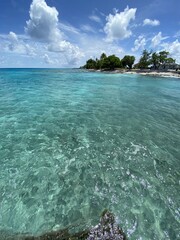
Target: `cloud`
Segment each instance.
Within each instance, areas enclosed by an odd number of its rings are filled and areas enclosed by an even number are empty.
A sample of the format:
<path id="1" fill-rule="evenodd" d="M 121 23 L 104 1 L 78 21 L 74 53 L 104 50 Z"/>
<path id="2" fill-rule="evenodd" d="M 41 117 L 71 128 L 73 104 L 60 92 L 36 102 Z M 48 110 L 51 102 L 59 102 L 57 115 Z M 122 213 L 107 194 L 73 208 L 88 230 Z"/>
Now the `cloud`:
<path id="1" fill-rule="evenodd" d="M 30 56 L 36 56 L 38 51 L 38 49 L 36 49 L 28 44 L 24 44 L 24 47 L 26 51 L 26 54 Z"/>
<path id="2" fill-rule="evenodd" d="M 107 35 L 107 41 L 120 40 L 130 37 L 132 34 L 131 30 L 129 29 L 128 29 L 130 22 L 130 21 L 135 19 L 136 10 L 138 9 L 134 8 L 129 9 L 129 7 L 127 7 L 123 12 L 119 12 L 116 10 L 114 15 L 110 14 L 106 17 L 107 22 L 104 28 L 104 30 Z"/>
<path id="3" fill-rule="evenodd" d="M 52 52 L 65 52 L 69 49 L 74 47 L 70 42 L 63 40 L 64 41 L 56 42 L 52 42 L 52 43 L 48 45 L 48 50 Z"/>
<path id="4" fill-rule="evenodd" d="M 178 39 L 177 38 L 174 42 L 164 43 L 161 45 L 163 48 L 163 50 L 165 50 L 169 52 L 173 58 L 175 58 L 178 64 L 179 63 L 180 65 L 180 43 Z"/>
<path id="5" fill-rule="evenodd" d="M 19 43 L 18 45 L 18 39 L 17 35 L 13 32 L 10 32 L 8 36 L 9 41 L 8 48 L 11 52 L 12 51 L 16 50 L 19 46 L 18 47 Z"/>
<path id="6" fill-rule="evenodd" d="M 0 64 L 1 66 L 6 63 L 6 60 L 4 56 L 1 56 L 0 59 Z"/>
<path id="7" fill-rule="evenodd" d="M 43 58 L 46 64 L 53 64 L 54 62 L 49 58 L 48 54 L 44 54 Z"/>
<path id="8" fill-rule="evenodd" d="M 61 30 L 62 30 L 68 33 L 77 34 L 77 36 L 80 32 L 79 33 L 79 29 L 76 28 L 68 23 L 65 23 L 59 22 L 59 24 L 58 24 Z"/>
<path id="9" fill-rule="evenodd" d="M 80 51 L 79 47 L 74 45 L 67 41 L 63 40 L 64 41 L 54 42 L 50 43 L 48 46 L 47 50 L 51 52 L 63 54 L 63 58 L 65 58 L 68 64 L 75 65 L 77 64 L 80 59 L 84 56 L 82 52 Z"/>
<path id="10" fill-rule="evenodd" d="M 18 42 L 18 38 L 16 34 L 13 32 L 9 32 L 9 39 L 14 42 L 17 43 Z"/>
<path id="11" fill-rule="evenodd" d="M 156 26 L 160 25 L 160 21 L 159 20 L 155 20 L 145 19 L 143 22 L 143 26 L 148 25 L 152 26 Z"/>
<path id="12" fill-rule="evenodd" d="M 139 36 L 134 42 L 134 48 L 130 49 L 134 52 L 135 52 L 139 50 L 143 50 L 146 44 L 146 40 L 143 36 Z"/>
<path id="13" fill-rule="evenodd" d="M 89 19 L 98 23 L 101 23 L 101 21 L 100 17 L 96 16 L 98 15 L 93 14 L 89 16 Z"/>
<path id="14" fill-rule="evenodd" d="M 158 44 L 159 46 L 161 42 L 163 42 L 161 41 L 166 39 L 169 37 L 162 37 L 162 33 L 160 31 L 158 34 L 153 37 L 151 41 L 152 47 L 154 47 L 154 48 L 158 46 Z"/>
<path id="15" fill-rule="evenodd" d="M 100 56 L 103 52 L 109 55 L 115 54 L 120 57 L 120 58 L 124 56 L 124 50 L 118 45 L 120 44 L 108 42 L 104 40 L 100 37 L 94 35 L 92 36 L 86 34 L 82 34 L 79 39 L 79 43 L 81 47 L 81 49 L 83 49 L 84 54 L 84 58 L 81 59 L 81 64 L 84 65 L 85 61 L 90 58 L 96 59 L 94 58 L 99 58 Z"/>
<path id="16" fill-rule="evenodd" d="M 92 26 L 91 26 L 87 24 L 83 24 L 85 25 L 81 25 L 81 30 L 85 32 L 90 32 L 95 33 L 95 31 Z"/>
<path id="17" fill-rule="evenodd" d="M 180 38 L 180 30 L 176 32 L 174 36 L 176 38 Z"/>
<path id="18" fill-rule="evenodd" d="M 72 64 L 76 64 L 80 58 L 81 58 L 82 54 L 79 48 L 65 39 L 65 34 L 58 28 L 60 27 L 67 32 L 74 34 L 79 34 L 78 30 L 70 25 L 66 24 L 60 23 L 58 17 L 59 14 L 55 7 L 48 6 L 45 0 L 33 0 L 30 9 L 30 20 L 26 22 L 27 26 L 25 29 L 26 33 L 33 38 L 44 42 L 44 44 L 49 44 L 45 47 L 49 52 L 53 52 L 57 54 L 59 58 L 63 58 L 66 63 Z M 52 63 L 50 60 L 49 55 L 46 54 L 44 57 L 45 63 Z"/>
<path id="19" fill-rule="evenodd" d="M 15 53 L 24 54 L 30 56 L 34 56 L 36 55 L 35 50 L 33 47 L 26 43 L 22 40 L 19 39 L 17 35 L 13 32 L 10 32 L 7 39 L 8 40 L 7 49 L 9 51 L 11 51 Z"/>
<path id="20" fill-rule="evenodd" d="M 45 0 L 33 0 L 31 5 L 30 8 L 30 20 L 27 21 L 27 26 L 25 29 L 26 33 L 30 35 L 32 37 L 41 40 L 47 41 L 55 39 L 60 39 L 61 37 L 61 33 L 59 29 L 58 28 L 58 12 L 55 7 L 50 7 L 46 4 Z"/>

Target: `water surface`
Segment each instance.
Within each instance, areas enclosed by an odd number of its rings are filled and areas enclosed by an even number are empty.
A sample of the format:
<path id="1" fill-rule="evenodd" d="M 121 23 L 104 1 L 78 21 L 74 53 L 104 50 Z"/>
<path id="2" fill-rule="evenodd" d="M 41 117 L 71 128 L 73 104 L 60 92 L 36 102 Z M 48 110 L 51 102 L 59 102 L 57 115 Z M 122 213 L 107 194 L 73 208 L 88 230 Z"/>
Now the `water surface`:
<path id="1" fill-rule="evenodd" d="M 85 223 L 94 224 L 98 222 L 100 214 L 106 207 L 115 213 L 117 220 L 128 235 L 130 239 L 178 239 L 179 218 L 180 140 L 180 80 L 173 78 L 158 78 L 135 75 L 91 73 L 73 69 L 0 69 L 0 230 L 12 233 L 28 233 L 37 235 L 56 228 L 62 228 L 72 224 Z"/>

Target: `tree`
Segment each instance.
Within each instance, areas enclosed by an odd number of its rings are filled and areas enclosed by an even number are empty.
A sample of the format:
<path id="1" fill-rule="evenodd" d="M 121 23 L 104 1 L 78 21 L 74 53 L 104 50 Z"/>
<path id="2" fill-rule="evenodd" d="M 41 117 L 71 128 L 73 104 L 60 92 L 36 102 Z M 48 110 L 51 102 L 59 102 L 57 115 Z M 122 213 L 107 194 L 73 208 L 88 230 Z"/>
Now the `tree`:
<path id="1" fill-rule="evenodd" d="M 115 68 L 119 68 L 121 67 L 121 63 L 120 59 L 116 56 L 115 55 L 111 55 L 109 56 L 103 60 L 102 67 L 102 68 L 111 69 L 109 70 L 114 70 Z"/>
<path id="2" fill-rule="evenodd" d="M 169 52 L 165 51 L 162 51 L 158 53 L 154 52 L 151 57 L 151 63 L 153 64 L 153 68 L 156 69 L 157 69 L 161 66 L 159 65 L 163 65 L 165 69 L 165 64 L 170 64 L 175 63 L 175 60 L 173 58 L 169 57 L 168 58 Z"/>
<path id="3" fill-rule="evenodd" d="M 154 52 L 151 57 L 151 62 L 152 64 L 154 69 L 158 69 L 160 62 L 159 55 L 155 52 Z"/>
<path id="4" fill-rule="evenodd" d="M 98 67 L 99 65 L 99 69 L 101 69 L 104 64 L 104 61 L 106 61 L 107 57 L 105 53 L 102 53 L 100 57 L 99 63 Z"/>
<path id="5" fill-rule="evenodd" d="M 100 60 L 103 60 L 108 57 L 106 55 L 105 53 L 102 53 L 100 57 Z"/>
<path id="6" fill-rule="evenodd" d="M 101 69 L 101 60 L 100 60 L 96 58 L 96 69 Z"/>
<path id="7" fill-rule="evenodd" d="M 88 59 L 90 60 L 87 60 L 86 65 L 85 64 L 84 68 L 89 69 L 96 69 L 97 65 L 96 67 L 96 61 L 92 59 Z"/>
<path id="8" fill-rule="evenodd" d="M 151 60 L 150 55 L 151 57 L 151 52 L 149 52 L 146 50 L 145 49 L 142 53 L 142 55 L 138 64 L 139 68 L 146 69 L 148 68 L 151 62 Z"/>
<path id="9" fill-rule="evenodd" d="M 159 61 L 161 64 L 165 64 L 169 54 L 170 53 L 166 51 L 163 51 L 159 52 Z"/>
<path id="10" fill-rule="evenodd" d="M 174 59 L 170 57 L 166 59 L 166 63 L 175 63 L 175 59 Z"/>
<path id="11" fill-rule="evenodd" d="M 133 63 L 134 65 L 135 58 L 136 57 L 132 56 L 127 55 L 125 56 L 124 57 L 121 61 L 122 65 L 124 68 L 128 66 L 129 69 L 132 69 Z"/>

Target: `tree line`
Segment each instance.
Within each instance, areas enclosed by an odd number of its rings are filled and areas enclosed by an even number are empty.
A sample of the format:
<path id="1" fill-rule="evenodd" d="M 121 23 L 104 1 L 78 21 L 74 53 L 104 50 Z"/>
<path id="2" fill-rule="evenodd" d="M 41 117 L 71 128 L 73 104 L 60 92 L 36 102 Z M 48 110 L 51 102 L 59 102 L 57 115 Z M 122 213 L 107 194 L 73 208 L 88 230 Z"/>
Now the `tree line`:
<path id="1" fill-rule="evenodd" d="M 165 51 L 162 51 L 158 53 L 150 51 L 144 50 L 142 53 L 142 54 L 138 63 L 133 66 L 136 68 L 145 69 L 149 68 L 149 66 L 154 69 L 159 69 L 161 65 L 162 66 L 165 66 L 167 64 L 174 64 L 176 60 L 170 57 L 169 56 L 169 52 Z"/>
<path id="2" fill-rule="evenodd" d="M 158 53 L 150 51 L 144 50 L 142 54 L 138 63 L 134 64 L 135 60 L 135 56 L 126 55 L 121 59 L 115 55 L 112 55 L 108 56 L 104 53 L 102 53 L 99 59 L 97 57 L 95 60 L 91 58 L 87 60 L 85 65 L 80 68 L 100 70 L 102 69 L 105 70 L 113 70 L 119 68 L 130 69 L 134 68 L 139 69 L 147 69 L 151 67 L 151 68 L 155 69 L 159 69 L 159 67 L 165 64 L 171 64 L 175 63 L 175 59 L 169 57 L 169 52 L 165 51 L 162 51 Z"/>
<path id="3" fill-rule="evenodd" d="M 93 59 L 92 58 L 87 60 L 85 65 L 81 68 L 90 69 L 97 69 L 95 70 L 102 69 L 113 70 L 117 68 L 125 68 L 127 67 L 131 69 L 134 63 L 135 59 L 135 57 L 133 56 L 126 55 L 121 61 L 120 58 L 115 55 L 112 55 L 108 56 L 104 53 L 102 53 L 99 60 L 97 57 L 95 60 Z"/>

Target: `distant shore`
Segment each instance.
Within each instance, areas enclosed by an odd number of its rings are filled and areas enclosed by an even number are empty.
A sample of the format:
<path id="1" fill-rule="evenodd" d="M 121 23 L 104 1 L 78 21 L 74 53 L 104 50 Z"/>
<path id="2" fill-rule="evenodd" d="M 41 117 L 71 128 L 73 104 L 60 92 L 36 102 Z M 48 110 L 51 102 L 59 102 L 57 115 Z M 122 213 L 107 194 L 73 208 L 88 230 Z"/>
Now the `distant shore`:
<path id="1" fill-rule="evenodd" d="M 163 71 L 161 70 L 154 70 L 144 69 L 146 70 L 134 69 L 130 70 L 118 69 L 110 71 L 111 70 L 98 70 L 88 69 L 88 71 L 100 72 L 107 73 L 113 73 L 130 74 L 139 74 L 145 76 L 163 77 L 169 77 L 180 78 L 180 71 L 170 70 Z"/>
<path id="2" fill-rule="evenodd" d="M 180 78 L 180 73 L 179 71 L 171 70 L 167 71 L 157 70 L 129 70 L 124 72 L 127 74 L 138 74 L 146 76 L 164 77 L 171 77 Z"/>

